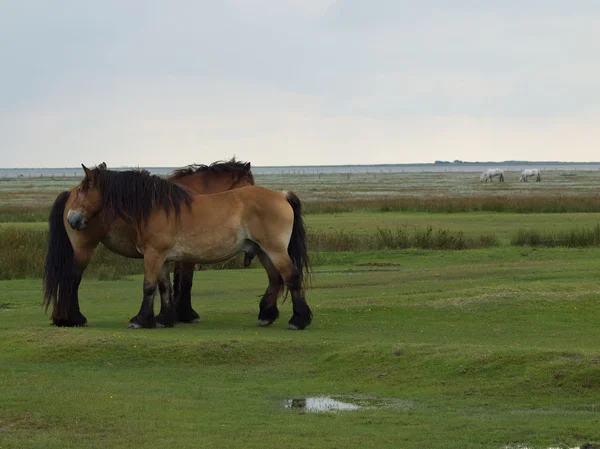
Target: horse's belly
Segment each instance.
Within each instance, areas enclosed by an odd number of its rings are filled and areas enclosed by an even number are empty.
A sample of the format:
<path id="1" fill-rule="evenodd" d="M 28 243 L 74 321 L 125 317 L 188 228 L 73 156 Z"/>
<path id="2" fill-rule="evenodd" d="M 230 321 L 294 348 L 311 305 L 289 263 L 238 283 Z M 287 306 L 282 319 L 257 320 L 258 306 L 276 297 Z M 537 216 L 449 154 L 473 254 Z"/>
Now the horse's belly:
<path id="1" fill-rule="evenodd" d="M 195 251 L 188 248 L 179 248 L 175 247 L 170 250 L 167 256 L 166 260 L 171 261 L 182 261 L 207 264 L 205 263 L 212 263 L 221 262 L 229 259 L 242 252 L 244 247 L 238 246 L 235 247 L 224 249 L 207 249 Z"/>
<path id="2" fill-rule="evenodd" d="M 143 258 L 143 256 L 137 249 L 133 236 L 122 228 L 117 227 L 112 229 L 105 237 L 102 242 L 109 250 L 123 256 L 131 258 Z"/>
<path id="3" fill-rule="evenodd" d="M 244 251 L 247 245 L 245 238 L 240 235 L 230 236 L 215 236 L 208 238 L 192 239 L 194 238 L 181 239 L 170 249 L 167 256 L 167 260 L 184 261 L 199 263 L 212 263 L 224 261 Z"/>

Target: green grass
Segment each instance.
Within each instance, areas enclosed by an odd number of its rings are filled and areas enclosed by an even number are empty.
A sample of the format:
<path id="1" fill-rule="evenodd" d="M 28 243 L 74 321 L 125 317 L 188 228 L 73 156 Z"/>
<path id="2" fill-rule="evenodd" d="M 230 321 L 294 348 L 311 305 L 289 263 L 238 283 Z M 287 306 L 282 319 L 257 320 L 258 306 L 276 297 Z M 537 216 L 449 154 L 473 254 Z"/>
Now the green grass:
<path id="1" fill-rule="evenodd" d="M 27 223 L 46 222 L 48 218 L 50 210 L 50 204 L 47 206 L 24 206 L 18 205 L 0 206 L 0 222 L 7 223 Z"/>
<path id="2" fill-rule="evenodd" d="M 453 214 L 353 212 L 336 214 L 306 216 L 309 230 L 309 246 L 316 264 L 320 264 L 321 257 L 316 253 L 331 251 L 361 251 L 411 248 L 432 249 L 462 249 L 512 245 L 547 246 L 598 246 L 600 239 L 594 237 L 600 218 L 599 213 L 534 214 L 462 213 Z M 0 223 L 0 279 L 9 279 L 42 276 L 47 242 L 47 223 Z M 141 261 L 120 257 L 100 245 L 87 271 L 89 275 L 103 280 L 118 279 L 124 275 L 141 273 L 142 267 Z M 214 268 L 242 268 L 244 258 L 238 257 L 227 263 L 215 265 Z M 540 235 L 549 237 L 540 240 Z"/>
<path id="3" fill-rule="evenodd" d="M 86 273 L 80 289 L 81 305 L 90 327 L 69 329 L 51 327 L 41 307 L 41 273 L 45 256 L 47 212 L 59 191 L 78 183 L 78 178 L 0 180 L 0 279 L 31 276 L 27 279 L 0 281 L 0 448 L 109 448 L 131 447 L 284 448 L 439 448 L 570 447 L 599 442 L 600 414 L 600 294 L 597 281 L 600 264 L 597 229 L 600 218 L 600 205 L 597 194 L 598 172 L 547 172 L 542 183 L 518 184 L 515 173 L 507 173 L 507 183 L 481 184 L 473 173 L 257 176 L 257 183 L 277 190 L 292 189 L 304 200 L 316 272 L 307 297 L 316 317 L 308 330 L 296 333 L 284 329 L 291 313 L 290 299 L 280 306 L 282 318 L 267 330 L 255 327 L 259 296 L 267 285 L 262 269 L 196 272 L 193 299 L 202 323 L 160 330 L 127 331 L 126 322 L 140 308 L 142 282 L 140 260 L 124 259 L 100 247 Z M 302 414 L 282 408 L 284 399 L 317 395 L 350 395 L 354 394 L 397 399 L 413 406 L 331 414 Z M 463 249 L 459 251 L 432 251 L 423 248 Z M 238 258 L 227 267 L 241 266 Z M 573 247 L 536 248 L 540 245 Z"/>
<path id="4" fill-rule="evenodd" d="M 270 328 L 255 328 L 258 298 L 267 283 L 263 270 L 209 271 L 197 274 L 192 299 L 201 316 L 201 324 L 149 331 L 126 331 L 126 320 L 138 311 L 142 288 L 141 277 L 105 282 L 84 279 L 80 292 L 82 308 L 90 323 L 89 328 L 63 329 L 51 327 L 40 306 L 39 280 L 0 281 L 0 448 L 212 447 L 225 448 L 366 448 L 426 447 L 445 448 L 501 448 L 508 444 L 525 444 L 529 447 L 571 447 L 597 441 L 600 422 L 600 296 L 597 285 L 600 250 L 506 248 L 459 251 L 430 251 L 420 250 L 324 254 L 307 297 L 315 315 L 313 324 L 303 333 L 284 329 L 292 310 L 289 301 L 281 305 L 282 318 Z M 359 394 L 401 399 L 413 404 L 412 408 L 369 410 L 331 414 L 301 414 L 283 409 L 283 399 L 323 394 Z"/>
<path id="5" fill-rule="evenodd" d="M 509 243 L 516 230 L 520 228 L 537 229 L 543 231 L 554 231 L 567 228 L 582 227 L 590 227 L 600 223 L 600 213 L 555 213 L 535 214 L 480 212 L 458 213 L 446 213 L 442 214 L 421 212 L 380 212 L 359 211 L 351 212 L 324 214 L 310 214 L 305 217 L 307 225 L 312 231 L 327 232 L 345 231 L 363 234 L 369 234 L 379 229 L 389 229 L 394 230 L 398 228 L 426 230 L 429 226 L 435 229 L 448 229 L 454 232 L 462 231 L 466 236 L 475 237 L 483 233 L 496 235 L 504 243 Z M 0 223 L 0 231 L 10 227 L 47 229 L 46 221 L 36 223 L 18 222 Z"/>
<path id="6" fill-rule="evenodd" d="M 395 212 L 381 213 L 371 212 L 351 212 L 343 213 L 316 215 L 307 215 L 307 223 L 311 230 L 326 232 L 335 232 L 340 230 L 362 234 L 369 234 L 375 232 L 378 228 L 394 230 L 398 228 L 409 230 L 425 230 L 430 227 L 434 229 L 446 229 L 452 232 L 463 232 L 465 236 L 476 238 L 483 234 L 496 236 L 502 244 L 510 244 L 512 238 L 518 229 L 535 229 L 541 231 L 556 231 L 581 227 L 595 227 L 600 221 L 600 213 L 560 213 L 537 214 L 503 213 L 477 212 L 445 214 L 414 212 L 407 213 Z"/>

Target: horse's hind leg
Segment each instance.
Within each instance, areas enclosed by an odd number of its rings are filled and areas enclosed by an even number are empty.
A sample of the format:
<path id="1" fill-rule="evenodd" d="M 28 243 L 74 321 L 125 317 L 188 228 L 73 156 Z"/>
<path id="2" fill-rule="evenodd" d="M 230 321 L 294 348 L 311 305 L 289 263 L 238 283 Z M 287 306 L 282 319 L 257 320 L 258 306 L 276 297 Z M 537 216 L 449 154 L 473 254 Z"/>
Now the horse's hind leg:
<path id="1" fill-rule="evenodd" d="M 173 287 L 173 294 L 176 307 L 181 294 L 181 263 L 179 262 L 175 262 L 174 266 Z"/>
<path id="2" fill-rule="evenodd" d="M 175 296 L 175 301 L 177 321 L 189 323 L 199 321 L 199 314 L 192 308 L 191 301 L 191 294 L 194 272 L 194 263 L 183 262 L 176 264 L 175 273 L 179 280 Z"/>
<path id="3" fill-rule="evenodd" d="M 279 312 L 277 306 L 277 300 L 284 287 L 283 279 L 267 255 L 261 251 L 258 254 L 259 259 L 267 272 L 269 281 L 269 284 L 260 302 L 258 320 L 258 325 L 263 327 L 268 326 L 274 322 L 279 316 Z"/>
<path id="4" fill-rule="evenodd" d="M 175 305 L 173 299 L 173 295 L 172 286 L 170 280 L 169 264 L 164 264 L 161 269 L 158 281 L 158 287 L 161 299 L 161 309 L 159 314 L 156 318 L 156 327 L 173 327 L 176 320 L 176 316 Z"/>
<path id="5" fill-rule="evenodd" d="M 292 330 L 301 330 L 307 327 L 312 322 L 312 313 L 305 299 L 304 288 L 301 281 L 301 276 L 297 269 L 293 264 L 286 250 L 285 252 L 273 253 L 268 254 L 274 266 L 280 274 L 284 282 L 291 294 L 293 306 L 293 315 L 288 324 L 288 328 Z"/>
<path id="6" fill-rule="evenodd" d="M 156 291 L 158 279 L 165 259 L 165 255 L 149 250 L 144 255 L 144 278 L 143 291 L 144 295 L 140 310 L 137 315 L 130 320 L 129 328 L 152 328 L 156 327 L 156 319 L 154 313 L 154 295 Z"/>

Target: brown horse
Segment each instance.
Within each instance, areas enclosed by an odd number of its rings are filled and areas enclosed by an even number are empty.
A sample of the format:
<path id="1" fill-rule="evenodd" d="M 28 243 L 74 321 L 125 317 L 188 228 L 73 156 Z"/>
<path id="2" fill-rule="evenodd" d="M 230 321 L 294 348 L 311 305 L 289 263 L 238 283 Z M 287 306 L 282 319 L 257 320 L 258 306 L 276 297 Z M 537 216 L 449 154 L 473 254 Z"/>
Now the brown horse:
<path id="1" fill-rule="evenodd" d="M 77 196 L 78 186 L 60 194 L 53 205 L 49 220 L 50 231 L 44 277 L 45 302 L 46 308 L 53 304 L 52 321 L 56 326 L 84 326 L 88 320 L 80 312 L 78 296 L 78 288 L 84 271 L 97 245 L 101 242 L 110 250 L 126 257 L 143 258 L 142 254 L 136 249 L 136 231 L 134 226 L 121 219 L 107 221 L 98 216 L 88 220 L 86 229 L 75 231 L 67 223 L 67 213 Z M 225 162 L 216 162 L 210 165 L 193 165 L 177 170 L 171 175 L 170 180 L 194 194 L 211 194 L 254 184 L 254 179 L 249 164 L 233 160 Z M 194 269 L 194 263 L 179 263 L 175 265 L 174 287 L 177 321 L 186 322 L 197 321 L 198 315 L 191 306 L 191 292 Z M 162 294 L 167 294 L 172 288 L 161 282 L 159 288 Z M 97 170 L 106 170 L 106 163 L 98 166 Z"/>
<path id="2" fill-rule="evenodd" d="M 305 226 L 302 219 L 300 199 L 291 192 L 280 193 L 257 186 L 249 186 L 212 195 L 193 195 L 177 184 L 144 171 L 131 171 L 121 172 L 97 169 L 89 170 L 84 165 L 85 177 L 79 187 L 67 215 L 67 221 L 74 230 L 88 229 L 90 221 L 99 217 L 109 223 L 121 217 L 136 230 L 135 248 L 144 258 L 144 297 L 139 313 L 129 321 L 132 328 L 172 326 L 176 320 L 170 294 L 161 294 L 162 315 L 158 321 L 154 316 L 153 303 L 157 284 L 169 277 L 167 262 L 213 263 L 226 260 L 243 251 L 251 257 L 257 255 L 267 272 L 269 284 L 260 304 L 259 325 L 268 326 L 278 318 L 277 299 L 285 285 L 291 294 L 294 314 L 289 321 L 289 329 L 304 329 L 311 322 L 312 314 L 305 300 L 305 276 L 309 271 Z"/>

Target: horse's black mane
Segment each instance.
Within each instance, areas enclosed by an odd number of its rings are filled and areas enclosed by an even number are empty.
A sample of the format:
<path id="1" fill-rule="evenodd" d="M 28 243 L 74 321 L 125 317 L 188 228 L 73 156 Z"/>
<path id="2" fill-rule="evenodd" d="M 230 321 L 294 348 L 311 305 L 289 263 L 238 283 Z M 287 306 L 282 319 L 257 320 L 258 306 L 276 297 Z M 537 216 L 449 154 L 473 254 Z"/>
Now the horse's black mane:
<path id="1" fill-rule="evenodd" d="M 192 164 L 174 171 L 170 177 L 172 180 L 193 174 L 200 173 L 210 173 L 214 174 L 229 173 L 234 174 L 239 176 L 246 175 L 250 178 L 252 184 L 254 184 L 254 180 L 253 175 L 250 169 L 250 163 L 235 160 L 233 157 L 230 161 L 216 161 L 209 165 L 201 164 Z"/>
<path id="2" fill-rule="evenodd" d="M 155 175 L 151 175 L 147 170 L 142 169 L 122 171 L 113 171 L 97 167 L 92 170 L 94 182 L 101 192 L 103 207 L 115 217 L 119 216 L 139 227 L 147 222 L 153 210 L 162 206 L 168 216 L 172 210 L 179 219 L 182 204 L 189 208 L 192 200 L 191 194 L 185 189 L 170 181 Z M 87 177 L 84 181 L 85 187 L 90 181 Z"/>

